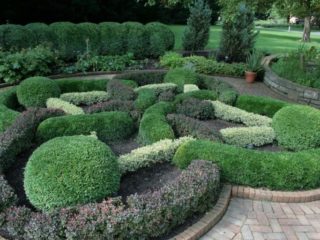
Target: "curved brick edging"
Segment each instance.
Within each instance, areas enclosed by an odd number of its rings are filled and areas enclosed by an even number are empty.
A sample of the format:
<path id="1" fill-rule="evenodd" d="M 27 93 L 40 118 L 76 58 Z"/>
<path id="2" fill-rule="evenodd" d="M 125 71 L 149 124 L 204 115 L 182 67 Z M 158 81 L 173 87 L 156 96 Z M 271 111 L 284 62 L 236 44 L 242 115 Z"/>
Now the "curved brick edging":
<path id="1" fill-rule="evenodd" d="M 293 100 L 299 103 L 306 104 L 319 108 L 320 108 L 320 89 L 317 89 L 303 86 L 295 83 L 286 79 L 282 78 L 272 71 L 270 66 L 273 60 L 278 57 L 275 55 L 266 57 L 263 61 L 265 71 L 264 82 L 269 88 L 278 93 L 286 97 L 291 100 Z"/>
<path id="2" fill-rule="evenodd" d="M 262 201 L 280 202 L 285 203 L 304 203 L 309 202 L 316 201 L 320 200 L 320 189 L 312 190 L 308 191 L 290 192 L 275 191 L 259 189 L 255 189 L 250 187 L 236 186 L 232 186 L 232 197 L 244 198 L 253 200 Z"/>
<path id="3" fill-rule="evenodd" d="M 196 223 L 188 228 L 184 231 L 171 239 L 172 240 L 196 240 L 198 239 L 205 234 L 213 227 L 219 222 L 224 215 L 228 207 L 231 197 L 231 191 L 232 187 L 229 185 L 224 185 L 216 205 L 208 212 Z"/>

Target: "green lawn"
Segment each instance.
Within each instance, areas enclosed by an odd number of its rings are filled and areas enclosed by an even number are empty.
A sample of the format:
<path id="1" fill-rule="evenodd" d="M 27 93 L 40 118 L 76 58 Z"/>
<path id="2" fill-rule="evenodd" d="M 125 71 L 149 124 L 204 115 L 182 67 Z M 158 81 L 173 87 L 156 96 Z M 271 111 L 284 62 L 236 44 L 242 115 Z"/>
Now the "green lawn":
<path id="1" fill-rule="evenodd" d="M 300 40 L 302 33 L 293 31 L 289 32 L 285 29 L 264 28 L 260 29 L 260 33 L 258 37 L 256 47 L 261 50 L 266 51 L 270 53 L 282 53 L 297 49 L 301 44 Z M 211 28 L 210 41 L 207 48 L 210 49 L 215 49 L 218 47 L 221 33 L 221 26 L 215 26 Z M 185 26 L 179 25 L 173 25 L 169 27 L 175 32 L 176 38 L 176 42 L 175 49 L 182 49 L 182 41 L 181 41 Z M 311 34 L 312 42 L 305 45 L 308 46 L 315 46 L 320 49 L 320 35 Z"/>

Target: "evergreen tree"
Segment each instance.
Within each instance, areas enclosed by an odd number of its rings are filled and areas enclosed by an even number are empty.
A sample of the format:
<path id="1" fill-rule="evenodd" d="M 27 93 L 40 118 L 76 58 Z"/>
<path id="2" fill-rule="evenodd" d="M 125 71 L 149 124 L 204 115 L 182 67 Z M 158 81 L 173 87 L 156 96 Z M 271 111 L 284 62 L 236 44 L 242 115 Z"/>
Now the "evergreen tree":
<path id="1" fill-rule="evenodd" d="M 224 18 L 222 29 L 222 35 L 220 43 L 220 47 L 218 57 L 221 61 L 222 60 L 229 62 L 244 62 L 246 59 L 248 54 L 253 50 L 255 42 L 256 37 L 259 33 L 254 31 L 254 14 L 251 8 L 248 8 L 244 3 L 240 3 L 235 13 L 231 17 L 229 14 L 228 18 Z"/>
<path id="2" fill-rule="evenodd" d="M 212 12 L 206 0 L 195 0 L 194 4 L 190 8 L 190 16 L 187 23 L 187 27 L 184 33 L 183 40 L 183 46 L 184 50 L 192 51 L 203 50 L 207 45 L 209 40 L 210 34 L 210 28 L 211 24 Z"/>

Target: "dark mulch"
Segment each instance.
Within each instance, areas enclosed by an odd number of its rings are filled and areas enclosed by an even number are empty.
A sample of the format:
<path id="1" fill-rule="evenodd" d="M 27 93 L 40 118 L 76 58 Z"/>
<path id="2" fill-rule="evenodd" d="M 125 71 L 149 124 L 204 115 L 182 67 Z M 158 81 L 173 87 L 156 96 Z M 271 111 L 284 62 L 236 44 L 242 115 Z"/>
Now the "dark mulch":
<path id="1" fill-rule="evenodd" d="M 276 152 L 286 151 L 286 149 L 282 148 L 282 147 L 275 144 L 271 145 L 267 145 L 255 148 L 257 150 L 261 151 Z"/>
<path id="2" fill-rule="evenodd" d="M 129 153 L 133 150 L 139 148 L 140 146 L 137 140 L 137 136 L 136 135 L 127 139 L 116 142 L 108 143 L 108 144 L 114 153 L 118 156 Z"/>

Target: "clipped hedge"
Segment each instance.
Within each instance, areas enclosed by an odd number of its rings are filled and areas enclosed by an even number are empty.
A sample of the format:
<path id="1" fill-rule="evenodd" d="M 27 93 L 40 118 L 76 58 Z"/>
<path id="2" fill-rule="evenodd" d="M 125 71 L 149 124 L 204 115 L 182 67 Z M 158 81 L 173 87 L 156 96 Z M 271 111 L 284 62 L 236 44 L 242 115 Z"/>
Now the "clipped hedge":
<path id="1" fill-rule="evenodd" d="M 285 107 L 291 105 L 290 103 L 279 100 L 273 99 L 274 98 L 256 96 L 246 95 L 242 95 L 238 97 L 238 98 L 235 106 L 246 111 L 258 114 L 267 116 L 271 118 L 275 115 L 276 112 Z"/>
<path id="2" fill-rule="evenodd" d="M 89 92 L 81 92 L 65 93 L 60 96 L 60 99 L 69 102 L 78 106 L 81 105 L 90 105 L 101 102 L 107 101 L 109 98 L 109 96 L 107 92 L 105 91 L 91 91 Z"/>
<path id="3" fill-rule="evenodd" d="M 104 55 L 121 55 L 126 53 L 127 51 L 125 44 L 126 35 L 125 34 L 125 28 L 122 24 L 113 22 L 104 22 L 99 24 L 100 31 L 101 37 L 101 53 Z"/>
<path id="4" fill-rule="evenodd" d="M 183 93 L 193 92 L 194 91 L 198 91 L 200 90 L 198 86 L 193 84 L 185 84 L 184 87 Z"/>
<path id="5" fill-rule="evenodd" d="M 145 112 L 140 122 L 139 131 L 138 137 L 140 142 L 145 145 L 151 144 L 159 141 L 165 139 L 175 139 L 174 133 L 171 127 L 168 123 L 166 119 L 166 115 L 174 110 L 171 104 L 166 102 L 160 102 L 148 108 Z"/>
<path id="6" fill-rule="evenodd" d="M 27 48 L 33 45 L 35 39 L 31 31 L 24 27 L 20 25 L 10 24 L 2 24 L 4 25 L 0 25 L 0 48 L 6 51 L 13 50 L 19 50 Z"/>
<path id="7" fill-rule="evenodd" d="M 134 110 L 134 102 L 132 101 L 125 101 L 115 100 L 111 100 L 109 101 L 103 102 L 90 106 L 87 108 L 86 109 L 86 113 L 90 113 L 89 114 L 102 112 L 113 111 L 129 112 L 133 110 Z"/>
<path id="8" fill-rule="evenodd" d="M 94 201 L 100 201 L 118 191 L 120 184 L 120 175 L 116 158 L 110 148 L 105 144 L 91 137 L 83 136 L 73 136 L 69 137 L 61 137 L 53 139 L 45 143 L 35 150 L 29 159 L 25 169 L 24 178 L 24 188 L 27 196 L 31 203 L 37 208 L 45 211 L 49 211 L 58 208 L 74 206 L 75 205 L 88 203 Z"/>
<path id="9" fill-rule="evenodd" d="M 5 131 L 8 127 L 12 125 L 12 124 L 19 115 L 20 113 L 14 110 L 19 105 L 18 102 L 16 94 L 16 87 L 14 87 L 7 90 L 2 91 L 0 94 L 0 132 L 1 132 Z"/>
<path id="10" fill-rule="evenodd" d="M 273 118 L 273 127 L 275 131 L 278 142 L 280 145 L 285 147 L 288 149 L 296 151 L 320 147 L 320 111 L 314 108 L 306 106 L 300 106 L 296 105 L 286 107 L 278 111 Z"/>
<path id="11" fill-rule="evenodd" d="M 51 118 L 46 120 L 40 124 L 37 130 L 37 137 L 39 141 L 44 142 L 56 137 L 63 136 L 82 135 L 88 135 L 92 132 L 96 132 L 99 139 L 105 142 L 110 141 L 119 140 L 128 137 L 133 133 L 134 127 L 134 123 L 132 119 L 128 113 L 120 112 L 105 112 L 88 115 L 66 116 Z"/>
<path id="12" fill-rule="evenodd" d="M 113 100 L 117 100 L 128 101 L 133 100 L 136 98 L 136 94 L 132 88 L 125 84 L 120 81 L 113 79 L 114 80 L 110 80 L 107 85 L 107 90 L 109 98 Z"/>
<path id="13" fill-rule="evenodd" d="M 109 79 L 59 79 L 55 80 L 59 86 L 61 90 L 61 93 L 80 92 L 100 91 L 105 91 L 107 87 L 107 83 L 109 82 Z"/>
<path id="14" fill-rule="evenodd" d="M 198 90 L 200 91 L 195 91 L 184 93 L 177 95 L 174 101 L 175 104 L 179 104 L 188 99 L 193 98 L 201 100 L 213 100 L 211 101 L 217 100 L 218 96 L 215 92 L 208 90 Z"/>
<path id="15" fill-rule="evenodd" d="M 145 85 L 152 84 L 163 83 L 164 78 L 166 74 L 166 72 L 164 71 L 139 71 L 135 72 L 131 72 L 122 74 L 120 74 L 114 77 L 114 79 L 123 79 L 132 80 L 136 82 L 139 86 L 143 86 Z"/>
<path id="16" fill-rule="evenodd" d="M 281 190 L 288 191 L 314 189 L 320 186 L 320 163 L 319 157 L 320 149 L 299 152 L 295 153 L 287 152 L 269 152 L 250 150 L 233 146 L 207 141 L 200 140 L 187 143 L 179 147 L 174 157 L 173 162 L 179 167 L 184 168 L 188 166 L 193 159 L 202 159 L 211 161 L 217 164 L 220 168 L 222 173 L 222 177 L 224 181 L 234 184 L 255 187 L 265 187 L 274 190 Z"/>
<path id="17" fill-rule="evenodd" d="M 176 106 L 176 112 L 179 114 L 183 114 L 189 117 L 196 118 L 202 120 L 206 120 L 214 118 L 214 109 L 212 104 L 208 101 L 204 101 L 194 98 L 188 98 L 181 103 Z"/>
<path id="18" fill-rule="evenodd" d="M 164 78 L 164 82 L 169 83 L 173 83 L 177 85 L 178 86 L 178 90 L 179 92 L 183 92 L 185 83 L 186 84 L 195 84 L 195 85 L 199 84 L 198 77 L 198 76 L 194 71 L 184 68 L 178 68 L 170 70 L 167 73 Z"/>
<path id="19" fill-rule="evenodd" d="M 98 25 L 94 23 L 84 22 L 85 23 L 81 23 L 77 24 L 77 28 L 80 34 L 80 40 L 79 38 L 80 43 L 82 43 L 80 50 L 79 48 L 80 53 L 85 53 L 89 50 L 93 55 L 97 55 L 100 54 L 101 46 L 101 40 L 100 29 Z"/>
<path id="20" fill-rule="evenodd" d="M 48 78 L 42 77 L 32 77 L 25 80 L 21 83 L 19 85 L 17 89 L 17 94 L 18 100 L 20 104 L 27 108 L 30 107 L 45 107 L 47 99 L 50 98 L 59 97 L 61 92 L 59 87 L 57 83 L 52 80 Z"/>
<path id="21" fill-rule="evenodd" d="M 82 108 L 75 106 L 77 105 L 72 104 L 69 102 L 62 100 L 58 98 L 49 98 L 46 103 L 47 108 L 55 109 L 59 109 L 66 113 L 66 114 L 75 115 L 79 115 L 84 114 L 84 112 Z"/>
<path id="22" fill-rule="evenodd" d="M 173 83 L 162 83 L 158 84 L 150 84 L 139 87 L 134 90 L 139 93 L 142 90 L 149 89 L 154 91 L 157 96 L 164 92 L 170 91 L 174 93 L 178 92 L 177 91 L 177 85 Z"/>
<path id="23" fill-rule="evenodd" d="M 157 99 L 157 96 L 155 91 L 151 89 L 141 89 L 138 94 L 138 96 L 136 100 L 134 101 L 134 105 L 135 109 L 139 110 L 139 111 L 143 112 L 148 108 L 156 103 Z"/>
<path id="24" fill-rule="evenodd" d="M 47 45 L 51 47 L 53 47 L 53 43 L 55 42 L 56 35 L 50 30 L 48 25 L 44 23 L 30 23 L 26 25 L 25 24 L 25 28 L 31 31 L 34 39 L 33 47 L 40 45 Z"/>
<path id="25" fill-rule="evenodd" d="M 142 147 L 134 150 L 127 154 L 121 155 L 118 159 L 119 166 L 121 174 L 124 174 L 137 171 L 138 169 L 145 168 L 153 166 L 158 163 L 171 162 L 175 152 L 180 145 L 187 142 L 192 140 L 194 138 L 188 137 L 184 137 L 179 139 L 174 140 L 164 139 L 147 146 Z"/>

